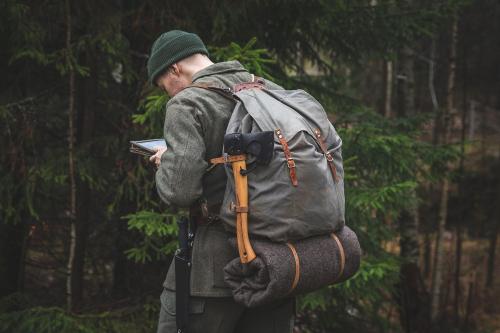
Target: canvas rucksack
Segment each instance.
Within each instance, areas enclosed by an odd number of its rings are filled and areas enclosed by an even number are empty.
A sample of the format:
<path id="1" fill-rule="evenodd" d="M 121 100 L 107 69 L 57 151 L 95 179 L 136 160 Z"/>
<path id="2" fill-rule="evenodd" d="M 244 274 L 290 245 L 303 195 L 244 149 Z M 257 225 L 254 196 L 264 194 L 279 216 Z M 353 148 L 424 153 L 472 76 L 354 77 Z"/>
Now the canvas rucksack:
<path id="1" fill-rule="evenodd" d="M 311 236 L 328 234 L 341 229 L 345 222 L 344 214 L 345 206 L 342 157 L 341 152 L 342 141 L 327 116 L 326 112 L 318 101 L 303 90 L 267 90 L 262 83 L 247 83 L 235 87 L 232 92 L 232 97 L 237 101 L 227 127 L 226 133 L 253 133 L 267 131 L 274 131 L 274 156 L 268 165 L 258 167 L 248 174 L 248 196 L 249 234 L 253 237 L 259 237 L 278 242 L 303 239 Z M 231 228 L 235 228 L 236 213 L 234 209 L 234 177 L 230 165 L 226 165 L 227 183 L 223 204 L 220 213 L 220 218 Z"/>
<path id="2" fill-rule="evenodd" d="M 270 303 L 278 299 L 316 290 L 328 285 L 341 282 L 353 276 L 359 268 L 361 256 L 361 247 L 355 233 L 345 225 L 344 175 L 341 152 L 342 142 L 320 103 L 303 90 L 266 90 L 263 81 L 238 84 L 230 90 L 202 84 L 192 85 L 215 91 L 237 101 L 224 136 L 224 156 L 209 160 L 215 165 L 223 163 L 228 177 L 223 203 L 219 216 L 229 229 L 235 230 L 235 237 L 228 240 L 238 248 L 239 256 L 226 264 L 224 268 L 224 280 L 231 290 L 235 301 L 247 307 L 254 307 Z"/>

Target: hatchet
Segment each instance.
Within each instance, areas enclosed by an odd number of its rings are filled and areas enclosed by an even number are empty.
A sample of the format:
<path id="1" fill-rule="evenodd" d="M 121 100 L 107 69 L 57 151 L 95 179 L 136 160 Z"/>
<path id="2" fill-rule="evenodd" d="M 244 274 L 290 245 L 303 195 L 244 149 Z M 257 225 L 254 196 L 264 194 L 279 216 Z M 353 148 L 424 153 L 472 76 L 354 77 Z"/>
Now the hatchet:
<path id="1" fill-rule="evenodd" d="M 265 165 L 269 164 L 273 156 L 274 150 L 274 131 L 265 131 L 264 132 L 250 133 L 246 134 L 240 133 L 236 133 L 226 134 L 224 138 L 224 151 L 226 158 L 226 162 L 231 162 L 235 184 L 235 203 L 233 206 L 236 213 L 236 228 L 238 249 L 241 263 L 250 263 L 256 256 L 250 242 L 248 232 L 248 184 L 247 175 L 259 165 Z M 247 159 L 253 161 L 247 166 Z"/>

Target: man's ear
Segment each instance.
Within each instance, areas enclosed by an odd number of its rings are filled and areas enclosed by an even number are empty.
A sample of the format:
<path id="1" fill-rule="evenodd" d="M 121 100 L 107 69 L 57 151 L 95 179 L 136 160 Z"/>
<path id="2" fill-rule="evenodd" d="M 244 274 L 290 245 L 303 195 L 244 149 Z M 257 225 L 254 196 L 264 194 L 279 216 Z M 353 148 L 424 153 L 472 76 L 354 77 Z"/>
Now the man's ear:
<path id="1" fill-rule="evenodd" d="M 175 63 L 171 66 L 173 74 L 177 76 L 180 76 L 181 72 L 182 69 L 180 64 L 179 63 Z"/>

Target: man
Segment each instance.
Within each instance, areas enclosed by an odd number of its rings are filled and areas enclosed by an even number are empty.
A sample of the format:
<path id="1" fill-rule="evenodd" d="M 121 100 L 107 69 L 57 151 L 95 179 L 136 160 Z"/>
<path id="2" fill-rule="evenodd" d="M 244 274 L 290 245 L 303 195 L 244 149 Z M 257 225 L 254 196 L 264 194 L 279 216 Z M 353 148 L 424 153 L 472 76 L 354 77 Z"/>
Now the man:
<path id="1" fill-rule="evenodd" d="M 238 257 L 237 251 L 230 246 L 227 240 L 230 236 L 217 217 L 223 199 L 226 183 L 226 175 L 222 165 L 209 169 L 209 159 L 221 156 L 225 130 L 234 106 L 234 101 L 215 92 L 196 87 L 187 87 L 192 83 L 205 83 L 229 88 L 239 83 L 251 81 L 253 77 L 240 63 L 233 61 L 213 64 L 210 60 L 205 46 L 197 35 L 177 30 L 173 30 L 161 35 L 153 45 L 148 63 L 148 73 L 150 81 L 162 89 L 172 97 L 166 107 L 164 135 L 168 148 L 159 150 L 151 159 L 158 167 L 156 175 L 157 190 L 162 200 L 169 206 L 191 208 L 202 203 L 207 217 L 199 220 L 193 248 L 192 258 L 189 324 L 188 329 L 189 333 L 271 332 L 276 333 L 292 332 L 295 308 L 294 299 L 285 299 L 262 308 L 247 309 L 235 302 L 223 279 L 223 267 L 232 259 Z M 157 333 L 176 332 L 175 309 L 175 271 L 172 264 L 164 284 L 164 290 L 161 296 L 161 309 Z M 266 82 L 267 89 L 282 89 L 274 83 Z"/>

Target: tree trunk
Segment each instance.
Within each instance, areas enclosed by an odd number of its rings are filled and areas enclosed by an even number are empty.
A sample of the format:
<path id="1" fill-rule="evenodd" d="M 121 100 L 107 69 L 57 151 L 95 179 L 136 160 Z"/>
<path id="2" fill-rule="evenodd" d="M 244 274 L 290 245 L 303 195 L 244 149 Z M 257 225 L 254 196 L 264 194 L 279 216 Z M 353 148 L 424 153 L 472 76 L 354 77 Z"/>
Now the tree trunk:
<path id="1" fill-rule="evenodd" d="M 400 254 L 404 261 L 401 267 L 400 274 L 400 302 L 401 308 L 400 317 L 401 323 L 405 332 L 423 332 L 427 330 L 427 310 L 426 312 L 427 294 L 425 285 L 422 279 L 420 269 L 418 264 L 419 256 L 418 229 L 418 219 L 417 206 L 413 209 L 403 212 L 400 220 L 401 235 L 400 244 L 401 253 Z"/>
<path id="2" fill-rule="evenodd" d="M 76 186 L 78 197 L 77 213 L 75 235 L 75 249 L 73 265 L 73 309 L 79 309 L 83 301 L 84 281 L 85 269 L 84 271 L 86 253 L 89 223 L 92 219 L 93 205 L 91 189 L 87 183 L 79 181 Z M 97 81 L 98 74 L 88 77 L 82 80 L 84 94 L 78 94 L 79 97 L 78 102 L 80 107 L 77 113 L 77 121 L 78 127 L 76 132 L 78 133 L 77 141 L 79 146 L 84 146 L 89 145 L 94 135 L 95 123 L 95 114 L 98 107 L 96 102 L 98 95 L 97 91 L 99 84 Z M 99 68 L 96 63 L 97 56 L 95 50 L 87 50 L 86 55 L 86 65 L 91 73 L 98 73 Z"/>
<path id="3" fill-rule="evenodd" d="M 426 229 L 424 239 L 424 270 L 423 274 L 426 279 L 430 276 L 431 270 L 431 253 L 432 251 L 430 231 Z"/>
<path id="4" fill-rule="evenodd" d="M 463 63 L 462 81 L 463 81 L 462 103 L 461 136 L 461 152 L 459 166 L 459 194 L 458 196 L 462 201 L 465 193 L 464 189 L 465 159 L 465 143 L 467 124 L 466 125 L 467 111 L 467 65 L 467 49 L 468 47 L 465 41 L 463 41 L 462 53 Z M 456 221 L 456 233 L 455 256 L 454 290 L 454 315 L 455 325 L 458 327 L 460 323 L 460 312 L 461 288 L 460 281 L 461 269 L 463 233 L 462 221 Z M 464 216 L 464 206 L 463 203 L 460 207 L 461 216 Z M 466 30 L 463 35 L 467 36 Z"/>
<path id="5" fill-rule="evenodd" d="M 413 116 L 416 114 L 415 99 L 415 78 L 414 59 L 415 55 L 412 49 L 408 47 L 404 47 L 401 53 L 401 60 L 400 71 L 399 76 L 401 77 L 400 84 L 400 103 L 401 101 L 400 116 L 404 117 Z"/>
<path id="6" fill-rule="evenodd" d="M 456 324 L 459 324 L 460 317 L 459 308 L 461 295 L 460 292 L 461 291 L 460 284 L 461 265 L 462 251 L 462 234 L 463 232 L 460 224 L 458 224 L 456 228 L 456 233 L 455 256 L 455 261 L 454 284 L 454 319 Z"/>
<path id="7" fill-rule="evenodd" d="M 439 105 L 435 88 L 435 84 L 434 84 L 436 72 L 435 70 L 436 56 L 436 42 L 434 38 L 430 42 L 430 48 L 428 76 L 428 85 L 429 93 L 433 106 L 433 110 L 436 114 L 439 110 Z M 432 272 L 432 267 L 431 263 L 432 259 L 432 238 L 430 234 L 432 229 L 428 226 L 424 229 L 425 234 L 424 243 L 424 275 L 427 280 Z M 438 143 L 437 135 L 439 126 L 439 122 L 436 116 L 436 119 L 433 131 L 433 143 L 436 144 Z M 429 183 L 429 189 L 426 191 L 433 191 L 434 186 Z"/>
<path id="8" fill-rule="evenodd" d="M 90 203 L 90 191 L 87 185 L 77 181 L 78 197 L 77 217 L 75 223 L 74 253 L 73 258 L 71 275 L 72 303 L 72 310 L 77 311 L 80 309 L 83 301 L 84 279 L 84 272 L 86 249 L 88 230 L 88 222 L 91 210 Z"/>
<path id="9" fill-rule="evenodd" d="M 65 4 L 66 14 L 66 51 L 67 59 L 66 66 L 68 66 L 69 77 L 68 78 L 69 97 L 68 120 L 69 131 L 68 140 L 69 184 L 70 199 L 69 206 L 70 236 L 69 255 L 67 265 L 66 294 L 66 303 L 68 310 L 73 311 L 75 306 L 75 299 L 79 297 L 75 292 L 75 287 L 78 287 L 77 277 L 75 273 L 75 267 L 76 239 L 77 220 L 76 211 L 76 182 L 75 169 L 76 165 L 75 150 L 75 140 L 76 136 L 74 124 L 75 112 L 74 108 L 75 100 L 75 71 L 73 67 L 73 57 L 71 49 L 71 13 L 69 0 L 66 0 Z"/>
<path id="10" fill-rule="evenodd" d="M 399 220 L 400 226 L 400 254 L 404 261 L 401 267 L 399 289 L 400 317 L 401 324 L 405 332 L 420 332 L 426 330 L 426 292 L 418 263 L 419 261 L 419 238 L 418 229 L 419 223 L 418 206 L 415 202 L 413 206 L 402 212 Z M 398 81 L 398 99 L 400 107 L 400 116 L 412 116 L 416 114 L 415 103 L 415 87 L 414 56 L 413 52 L 410 48 L 406 47 L 401 51 L 399 71 L 399 75 L 402 79 Z M 413 190 L 411 200 L 416 202 L 417 193 Z M 386 112 L 386 117 L 390 114 Z"/>
<path id="11" fill-rule="evenodd" d="M 465 315 L 463 329 L 468 332 L 471 326 L 472 322 L 471 318 L 472 318 L 476 308 L 475 303 L 477 284 L 477 275 L 475 271 L 474 273 L 470 274 L 469 290 L 468 291 L 467 301 Z"/>
<path id="12" fill-rule="evenodd" d="M 127 248 L 127 243 L 125 240 L 126 230 L 127 232 L 126 224 L 121 220 L 117 220 L 113 222 L 116 226 L 113 245 L 114 245 L 113 256 L 113 281 L 112 294 L 114 298 L 122 298 L 127 295 L 128 287 L 128 272 L 130 268 L 130 260 L 127 259 L 124 253 Z"/>
<path id="13" fill-rule="evenodd" d="M 500 230 L 500 182 L 497 191 L 497 201 L 496 212 L 492 213 L 493 227 L 490 233 L 487 262 L 486 283 L 486 288 L 492 288 L 494 284 L 495 279 L 494 279 L 496 256 L 496 252 L 498 241 L 498 234 Z"/>
<path id="14" fill-rule="evenodd" d="M 384 63 L 384 100 L 383 113 L 386 118 L 390 118 L 392 113 L 392 97 L 393 75 L 393 62 L 390 60 L 385 60 Z"/>
<path id="15" fill-rule="evenodd" d="M 446 224 L 448 207 L 449 183 L 448 178 L 445 178 L 442 184 L 438 222 L 438 226 L 436 242 L 436 248 L 434 264 L 434 272 L 432 280 L 431 307 L 431 320 L 435 321 L 438 317 L 440 313 L 441 289 L 441 285 L 443 272 L 444 254 L 444 249 L 443 238 Z M 450 120 L 454 105 L 453 101 L 455 86 L 456 52 L 456 48 L 458 33 L 458 19 L 456 15 L 453 20 L 451 32 L 448 72 L 446 106 L 443 116 L 443 133 L 441 141 L 442 144 L 447 144 L 450 138 L 451 128 Z"/>
<path id="16" fill-rule="evenodd" d="M 440 108 L 437 96 L 434 82 L 436 73 L 435 69 L 435 65 L 437 60 L 436 55 L 436 41 L 434 37 L 431 41 L 430 51 L 429 72 L 429 83 L 428 81 L 429 91 L 433 107 L 433 112 L 436 114 L 432 138 L 432 142 L 435 146 L 439 144 L 439 136 L 442 131 L 442 118 L 440 115 Z"/>
<path id="17" fill-rule="evenodd" d="M 496 256 L 496 252 L 498 241 L 498 234 L 500 230 L 500 181 L 497 186 L 496 199 L 497 202 L 496 207 L 496 211 L 492 212 L 492 216 L 491 220 L 493 221 L 493 227 L 490 234 L 487 263 L 486 282 L 486 287 L 489 288 L 493 287 L 495 279 L 494 279 Z M 497 175 L 500 170 L 500 167 L 497 167 Z"/>
<path id="18" fill-rule="evenodd" d="M 0 298 L 8 295 L 12 293 L 23 291 L 24 274 L 23 273 L 24 267 L 25 239 L 27 235 L 25 225 L 21 223 L 15 224 L 9 223 L 2 221 L 0 224 Z"/>
<path id="19" fill-rule="evenodd" d="M 489 288 L 493 287 L 494 277 L 495 266 L 496 250 L 498 237 L 499 227 L 500 223 L 497 222 L 494 229 L 491 233 L 490 235 L 488 253 L 487 266 L 487 270 L 486 287 Z"/>
<path id="20" fill-rule="evenodd" d="M 432 280 L 431 303 L 431 320 L 435 321 L 440 313 L 441 287 L 442 278 L 444 267 L 444 246 L 443 241 L 447 216 L 448 203 L 449 179 L 444 179 L 441 189 L 440 206 L 439 210 L 437 234 L 436 240 Z"/>

